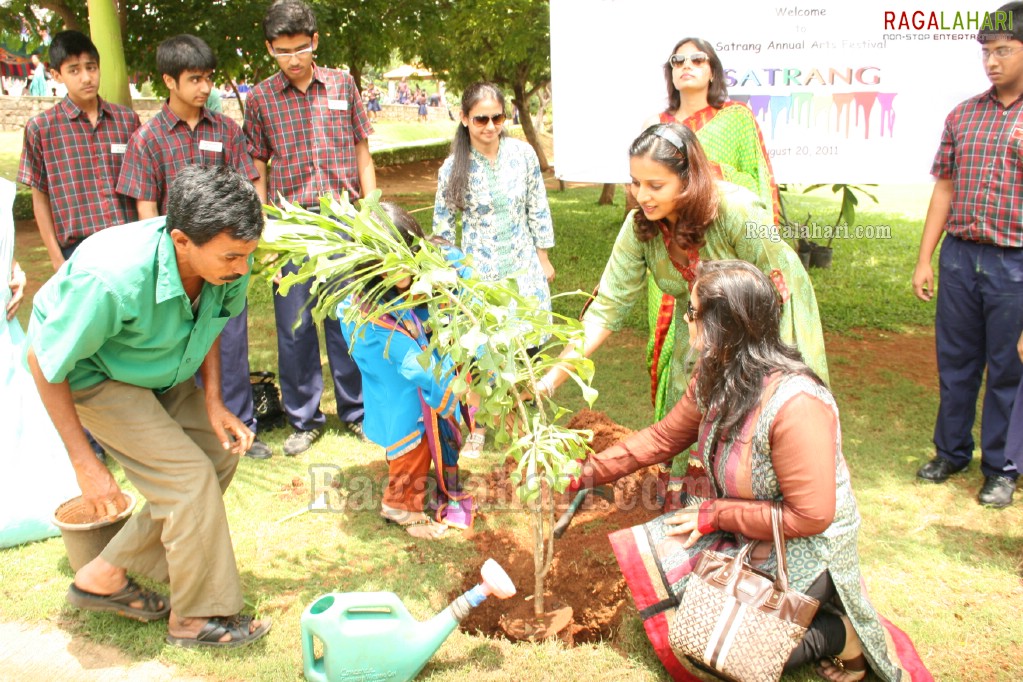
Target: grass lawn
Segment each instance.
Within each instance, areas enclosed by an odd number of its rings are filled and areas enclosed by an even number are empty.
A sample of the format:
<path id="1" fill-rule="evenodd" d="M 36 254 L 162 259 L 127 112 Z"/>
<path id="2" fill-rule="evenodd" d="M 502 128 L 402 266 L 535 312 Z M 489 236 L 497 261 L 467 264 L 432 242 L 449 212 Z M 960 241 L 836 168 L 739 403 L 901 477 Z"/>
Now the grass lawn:
<path id="1" fill-rule="evenodd" d="M 834 267 L 812 272 L 828 337 L 833 386 L 842 414 L 844 442 L 863 521 L 860 543 L 862 569 L 876 608 L 911 636 L 937 680 L 1023 680 L 1020 562 L 1023 545 L 1023 504 L 999 512 L 978 507 L 974 499 L 981 480 L 976 465 L 944 486 L 917 484 L 914 471 L 928 457 L 937 397 L 935 377 L 912 376 L 883 352 L 874 352 L 864 338 L 895 343 L 930 335 L 934 308 L 913 299 L 909 284 L 927 192 L 915 191 L 924 200 L 860 205 L 862 223 L 891 225 L 891 239 L 835 241 Z M 293 680 L 301 677 L 300 614 L 322 592 L 395 591 L 417 618 L 424 619 L 440 611 L 461 583 L 466 562 L 476 553 L 472 540 L 458 535 L 435 543 L 411 541 L 403 532 L 383 527 L 375 515 L 385 468 L 379 449 L 341 433 L 329 394 L 323 400 L 330 430 L 307 454 L 291 459 L 279 455 L 286 430 L 261 434 L 279 454 L 264 463 L 242 459 L 235 481 L 225 496 L 246 596 L 255 611 L 274 617 L 274 629 L 262 644 L 236 651 L 195 653 L 164 646 L 164 624 L 141 625 L 109 616 L 78 612 L 66 606 L 63 595 L 72 576 L 59 538 L 0 551 L 0 621 L 55 624 L 76 636 L 114 645 L 132 660 L 157 659 L 177 666 L 181 673 L 218 679 Z M 567 649 L 558 643 L 516 644 L 457 631 L 444 643 L 421 676 L 430 680 L 664 680 L 632 605 L 624 622 L 609 641 Z M 623 206 L 596 207 L 598 187 L 549 193 L 559 243 L 551 257 L 558 270 L 557 291 L 590 290 L 596 282 L 622 221 Z M 644 364 L 645 332 L 642 311 L 635 311 L 632 327 L 615 335 L 597 354 L 598 408 L 625 425 L 636 429 L 649 423 L 651 412 Z M 267 285 L 255 283 L 250 294 L 252 369 L 276 369 L 273 316 Z M 838 211 L 832 197 L 793 195 L 790 202 L 796 215 L 832 215 Z M 331 509 L 281 520 L 308 504 L 333 476 L 340 481 L 343 495 L 331 495 Z M 31 278 L 46 278 L 48 265 L 43 253 L 18 252 Z M 482 519 L 477 531 L 526 520 L 505 513 Z M 475 474 L 501 462 L 497 452 L 468 464 Z M 408 207 L 430 206 L 432 195 L 401 195 Z M 577 312 L 581 299 L 558 299 L 561 312 Z M 808 668 L 783 678 L 792 682 L 816 679 Z M 897 188 L 883 196 L 906 196 Z M 563 389 L 573 406 L 582 404 Z"/>

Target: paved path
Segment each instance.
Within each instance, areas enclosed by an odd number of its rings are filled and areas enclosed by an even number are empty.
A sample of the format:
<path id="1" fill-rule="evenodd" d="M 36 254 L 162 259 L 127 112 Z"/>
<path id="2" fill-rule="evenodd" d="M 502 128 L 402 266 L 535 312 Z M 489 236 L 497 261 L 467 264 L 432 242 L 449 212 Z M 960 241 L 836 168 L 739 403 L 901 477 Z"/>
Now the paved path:
<path id="1" fill-rule="evenodd" d="M 14 621 L 0 624 L 0 678 L 22 682 L 50 682 L 54 680 L 65 682 L 205 682 L 205 678 L 183 676 L 173 667 L 154 661 L 134 662 L 117 648 L 92 642 L 82 636 L 74 640 L 69 633 L 51 626 L 28 626 Z"/>

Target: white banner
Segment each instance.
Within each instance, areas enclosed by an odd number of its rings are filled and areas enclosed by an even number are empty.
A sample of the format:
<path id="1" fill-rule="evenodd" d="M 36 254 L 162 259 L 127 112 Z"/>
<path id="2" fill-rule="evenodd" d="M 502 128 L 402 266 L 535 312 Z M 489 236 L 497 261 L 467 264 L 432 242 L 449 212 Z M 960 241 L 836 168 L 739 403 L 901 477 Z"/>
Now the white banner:
<path id="1" fill-rule="evenodd" d="M 676 41 L 688 35 L 703 38 L 713 45 L 725 69 L 730 98 L 749 103 L 760 125 L 778 183 L 906 183 L 927 181 L 947 112 L 957 103 L 989 88 L 975 35 L 985 20 L 998 20 L 977 7 L 977 1 L 932 0 L 924 10 L 908 2 L 869 0 L 848 3 L 780 4 L 746 0 L 701 4 L 655 0 L 550 0 L 556 172 L 560 179 L 584 182 L 625 182 L 629 179 L 627 149 L 648 118 L 665 109 L 667 96 L 662 67 Z"/>

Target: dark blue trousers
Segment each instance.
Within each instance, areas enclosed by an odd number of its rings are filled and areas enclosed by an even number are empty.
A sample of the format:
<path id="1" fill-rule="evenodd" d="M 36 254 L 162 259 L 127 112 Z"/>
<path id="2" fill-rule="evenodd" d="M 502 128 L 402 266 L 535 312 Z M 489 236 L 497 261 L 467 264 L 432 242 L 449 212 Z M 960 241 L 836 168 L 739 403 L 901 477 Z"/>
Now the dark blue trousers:
<path id="1" fill-rule="evenodd" d="M 981 470 L 984 475 L 1016 476 L 1015 466 L 1006 456 L 1006 440 L 1011 412 L 1023 369 L 1015 348 L 1023 325 L 1023 250 L 965 241 L 946 234 L 940 253 L 936 319 L 936 343 L 940 390 L 940 403 L 934 434 L 936 453 L 956 466 L 965 466 L 972 458 L 975 443 L 972 435 L 978 395 L 986 366 L 987 380 L 981 419 Z"/>
<path id="2" fill-rule="evenodd" d="M 239 315 L 229 320 L 219 337 L 220 343 L 221 373 L 221 389 L 222 399 L 229 411 L 236 416 L 256 434 L 258 429 L 250 380 L 250 368 L 248 355 L 247 303 Z M 203 387 L 201 376 L 198 372 L 194 377 L 198 386 Z"/>
<path id="3" fill-rule="evenodd" d="M 311 295 L 311 284 L 307 283 L 291 287 L 287 296 L 281 296 L 274 287 L 274 305 L 277 329 L 279 374 L 283 406 L 289 422 L 296 430 L 309 430 L 323 426 L 326 420 L 320 408 L 323 386 L 318 333 L 307 304 Z M 336 320 L 327 320 L 324 325 L 326 351 L 334 383 L 338 418 L 344 422 L 361 422 L 364 414 L 361 375 Z M 296 272 L 298 267 L 290 263 L 281 270 L 285 274 Z"/>
<path id="4" fill-rule="evenodd" d="M 246 304 L 241 313 L 229 321 L 220 335 L 221 375 L 222 398 L 227 408 L 253 431 L 257 432 L 257 422 L 254 409 L 253 396 L 250 380 L 250 370 L 248 350 L 248 309 Z"/>

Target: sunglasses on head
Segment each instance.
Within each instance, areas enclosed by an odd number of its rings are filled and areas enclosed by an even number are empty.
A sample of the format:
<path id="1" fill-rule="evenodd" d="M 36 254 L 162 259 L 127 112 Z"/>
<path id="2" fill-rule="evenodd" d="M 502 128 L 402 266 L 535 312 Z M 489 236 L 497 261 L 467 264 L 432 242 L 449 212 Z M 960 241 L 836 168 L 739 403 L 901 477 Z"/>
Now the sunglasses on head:
<path id="1" fill-rule="evenodd" d="M 492 116 L 482 115 L 478 115 L 471 117 L 471 119 L 475 126 L 482 128 L 486 127 L 492 121 L 495 127 L 502 125 L 506 118 L 506 116 L 503 112 Z"/>
<path id="2" fill-rule="evenodd" d="M 695 52 L 689 55 L 679 54 L 670 55 L 668 62 L 673 67 L 683 67 L 687 61 L 692 63 L 694 67 L 699 67 L 709 62 L 709 57 L 706 53 L 700 52 Z"/>

